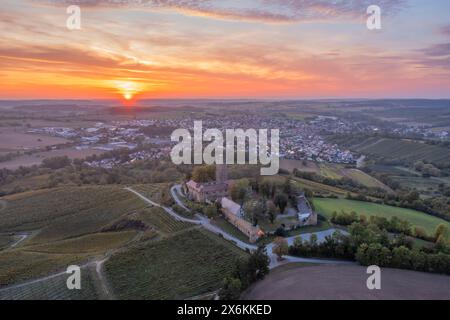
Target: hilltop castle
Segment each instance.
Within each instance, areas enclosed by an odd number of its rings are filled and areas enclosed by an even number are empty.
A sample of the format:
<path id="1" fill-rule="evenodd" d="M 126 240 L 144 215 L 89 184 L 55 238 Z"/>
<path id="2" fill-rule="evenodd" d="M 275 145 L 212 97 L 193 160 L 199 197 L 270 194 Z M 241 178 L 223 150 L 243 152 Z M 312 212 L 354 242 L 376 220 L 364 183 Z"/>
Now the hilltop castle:
<path id="1" fill-rule="evenodd" d="M 228 178 L 226 165 L 216 165 L 216 178 L 214 182 L 206 183 L 199 183 L 193 180 L 186 183 L 187 193 L 188 197 L 193 200 L 197 202 L 213 202 L 219 200 L 223 197 L 227 196 L 228 186 Z"/>

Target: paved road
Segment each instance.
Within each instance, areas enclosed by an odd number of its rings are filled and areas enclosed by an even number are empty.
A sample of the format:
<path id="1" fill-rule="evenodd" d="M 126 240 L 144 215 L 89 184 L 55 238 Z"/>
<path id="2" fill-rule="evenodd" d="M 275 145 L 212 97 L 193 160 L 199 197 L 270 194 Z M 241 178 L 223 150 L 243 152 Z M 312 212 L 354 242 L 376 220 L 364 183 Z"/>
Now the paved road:
<path id="1" fill-rule="evenodd" d="M 182 195 L 182 189 L 181 185 L 174 185 L 170 190 L 172 197 L 178 205 L 184 209 L 185 210 L 189 212 L 192 211 L 187 207 L 186 207 L 184 203 L 179 199 L 178 195 Z"/>
<path id="2" fill-rule="evenodd" d="M 124 188 L 127 190 L 133 193 L 140 198 L 153 206 L 158 207 L 163 209 L 176 220 L 179 221 L 191 223 L 196 224 L 202 224 L 202 222 L 203 221 L 186 218 L 178 214 L 172 210 L 172 209 L 159 204 L 146 197 L 140 193 L 131 188 Z"/>

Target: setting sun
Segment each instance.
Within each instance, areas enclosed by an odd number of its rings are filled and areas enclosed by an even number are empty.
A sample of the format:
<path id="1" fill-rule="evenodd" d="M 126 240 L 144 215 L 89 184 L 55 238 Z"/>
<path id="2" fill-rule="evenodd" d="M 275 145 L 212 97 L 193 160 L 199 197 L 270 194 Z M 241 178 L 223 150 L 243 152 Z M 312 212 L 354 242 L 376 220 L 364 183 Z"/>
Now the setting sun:
<path id="1" fill-rule="evenodd" d="M 129 101 L 133 99 L 135 95 L 141 92 L 142 92 L 142 87 L 138 83 L 131 81 L 113 81 L 113 85 L 116 90 L 125 100 Z"/>

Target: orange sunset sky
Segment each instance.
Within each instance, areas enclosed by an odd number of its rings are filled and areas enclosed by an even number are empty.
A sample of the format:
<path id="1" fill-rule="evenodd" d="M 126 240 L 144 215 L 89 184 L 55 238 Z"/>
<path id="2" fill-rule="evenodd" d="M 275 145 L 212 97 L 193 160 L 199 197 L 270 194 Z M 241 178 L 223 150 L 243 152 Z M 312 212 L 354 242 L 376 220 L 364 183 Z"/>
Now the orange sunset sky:
<path id="1" fill-rule="evenodd" d="M 107 0 L 53 1 L 1 0 L 0 5 L 0 99 L 77 98 L 137 99 L 154 98 L 398 98 L 406 97 L 450 98 L 450 2 L 445 0 L 429 1 L 397 0 L 372 1 L 360 0 L 341 1 L 281 0 L 152 0 L 132 1 L 119 5 Z M 378 4 L 382 9 L 382 31 L 369 31 L 366 27 L 366 9 L 369 4 Z M 67 5 L 77 3 L 81 6 L 81 30 L 66 29 Z"/>

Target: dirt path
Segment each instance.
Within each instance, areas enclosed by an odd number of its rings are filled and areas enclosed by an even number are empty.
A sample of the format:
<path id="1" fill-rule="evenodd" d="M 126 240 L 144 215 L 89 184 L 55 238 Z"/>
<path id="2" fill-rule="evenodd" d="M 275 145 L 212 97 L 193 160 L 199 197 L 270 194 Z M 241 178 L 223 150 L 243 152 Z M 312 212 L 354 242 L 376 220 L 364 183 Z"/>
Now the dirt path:
<path id="1" fill-rule="evenodd" d="M 14 242 L 10 247 L 10 248 L 14 248 L 15 247 L 25 240 L 29 237 L 29 234 L 27 233 L 20 233 L 22 234 L 13 235 L 19 237 L 19 239 Z"/>
<path id="2" fill-rule="evenodd" d="M 97 286 L 98 291 L 99 293 L 100 299 L 105 300 L 115 300 L 115 297 L 111 288 L 108 281 L 105 276 L 103 270 L 104 263 L 111 257 L 109 256 L 108 256 L 103 259 L 94 261 L 93 266 L 94 268 L 95 266 L 95 277 L 97 278 L 99 286 Z"/>

